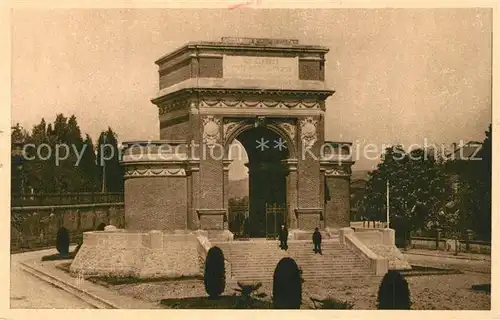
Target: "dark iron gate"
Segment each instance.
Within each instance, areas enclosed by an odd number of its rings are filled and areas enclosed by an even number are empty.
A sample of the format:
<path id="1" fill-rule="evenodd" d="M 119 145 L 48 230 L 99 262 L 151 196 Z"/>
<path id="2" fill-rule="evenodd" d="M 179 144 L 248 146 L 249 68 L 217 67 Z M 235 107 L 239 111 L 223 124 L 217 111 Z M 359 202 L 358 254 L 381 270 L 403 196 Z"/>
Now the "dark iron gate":
<path id="1" fill-rule="evenodd" d="M 283 204 L 266 204 L 266 239 L 277 239 L 279 236 L 279 232 L 282 224 L 286 224 L 286 206 Z"/>

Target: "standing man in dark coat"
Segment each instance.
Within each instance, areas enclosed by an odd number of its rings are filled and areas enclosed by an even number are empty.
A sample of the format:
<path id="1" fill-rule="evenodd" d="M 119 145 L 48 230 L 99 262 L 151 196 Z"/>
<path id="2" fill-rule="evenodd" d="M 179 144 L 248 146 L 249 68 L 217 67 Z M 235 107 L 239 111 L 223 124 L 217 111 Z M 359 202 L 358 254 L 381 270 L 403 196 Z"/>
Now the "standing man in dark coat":
<path id="1" fill-rule="evenodd" d="M 288 248 L 287 242 L 288 238 L 288 231 L 287 227 L 283 224 L 282 223 L 279 235 L 280 245 L 280 247 L 281 249 L 286 251 Z"/>
<path id="2" fill-rule="evenodd" d="M 321 233 L 320 233 L 318 228 L 316 227 L 312 237 L 313 239 L 314 249 L 312 250 L 316 253 L 322 254 L 321 248 L 321 244 L 322 238 Z"/>

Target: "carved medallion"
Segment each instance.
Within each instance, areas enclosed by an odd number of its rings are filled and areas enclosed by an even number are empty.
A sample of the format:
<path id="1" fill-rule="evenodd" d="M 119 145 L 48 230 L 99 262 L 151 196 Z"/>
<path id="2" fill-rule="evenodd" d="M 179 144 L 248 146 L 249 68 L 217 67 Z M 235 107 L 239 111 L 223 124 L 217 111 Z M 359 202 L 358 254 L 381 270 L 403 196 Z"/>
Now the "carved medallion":
<path id="1" fill-rule="evenodd" d="M 311 148 L 314 145 L 317 140 L 317 125 L 318 121 L 313 119 L 312 117 L 308 117 L 300 121 L 301 131 L 301 139 L 303 142 L 303 146 L 307 149 Z"/>
<path id="2" fill-rule="evenodd" d="M 220 119 L 218 119 L 213 116 L 207 116 L 203 118 L 203 141 L 207 146 L 212 147 L 220 140 Z"/>

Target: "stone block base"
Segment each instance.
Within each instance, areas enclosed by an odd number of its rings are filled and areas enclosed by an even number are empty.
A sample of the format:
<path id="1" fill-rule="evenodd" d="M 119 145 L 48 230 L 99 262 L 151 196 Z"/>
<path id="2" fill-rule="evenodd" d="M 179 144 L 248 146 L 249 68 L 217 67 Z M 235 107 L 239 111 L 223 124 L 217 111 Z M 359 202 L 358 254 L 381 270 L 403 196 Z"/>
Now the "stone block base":
<path id="1" fill-rule="evenodd" d="M 96 231 L 84 233 L 83 243 L 69 270 L 72 274 L 84 276 L 101 276 L 134 277 L 145 279 L 156 278 L 174 278 L 198 276 L 202 276 L 199 258 L 199 242 L 196 234 L 184 231 L 178 231 L 171 233 L 166 233 L 159 231 L 152 231 L 145 233 L 117 229 L 113 231 Z"/>
<path id="2" fill-rule="evenodd" d="M 234 234 L 228 230 L 207 230 L 207 238 L 211 241 L 219 242 L 224 241 L 230 241 L 234 240 Z"/>

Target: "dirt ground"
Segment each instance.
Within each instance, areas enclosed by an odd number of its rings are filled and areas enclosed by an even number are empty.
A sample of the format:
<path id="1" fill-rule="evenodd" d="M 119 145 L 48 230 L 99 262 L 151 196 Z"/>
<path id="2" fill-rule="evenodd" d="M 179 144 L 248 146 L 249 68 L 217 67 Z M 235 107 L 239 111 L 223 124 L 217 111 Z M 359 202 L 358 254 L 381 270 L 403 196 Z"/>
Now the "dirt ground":
<path id="1" fill-rule="evenodd" d="M 410 289 L 413 304 L 412 309 L 417 310 L 489 310 L 491 304 L 490 293 L 473 291 L 471 286 L 491 283 L 489 274 L 466 272 L 462 274 L 418 276 L 407 277 Z M 354 309 L 372 310 L 376 308 L 378 282 L 361 284 L 349 283 L 309 283 L 305 282 L 303 286 L 303 308 L 312 308 L 311 296 L 329 296 L 344 301 L 354 302 Z M 122 294 L 130 296 L 147 301 L 154 302 L 163 299 L 202 296 L 206 295 L 203 282 L 199 280 L 185 280 L 181 281 L 171 281 L 148 283 L 117 285 L 111 286 Z M 260 291 L 266 293 L 270 298 L 272 291 L 271 283 L 265 283 Z M 232 295 L 236 285 L 227 285 L 225 294 Z"/>

